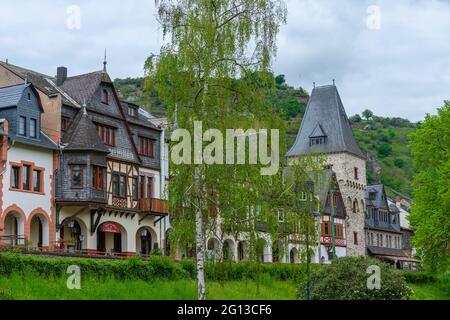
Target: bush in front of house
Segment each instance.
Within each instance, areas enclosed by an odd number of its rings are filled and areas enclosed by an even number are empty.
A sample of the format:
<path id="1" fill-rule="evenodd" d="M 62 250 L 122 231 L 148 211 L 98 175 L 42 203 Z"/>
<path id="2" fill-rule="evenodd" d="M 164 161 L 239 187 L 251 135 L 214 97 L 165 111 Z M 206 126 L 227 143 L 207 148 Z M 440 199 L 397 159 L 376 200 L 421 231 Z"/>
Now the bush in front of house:
<path id="1" fill-rule="evenodd" d="M 45 277 L 58 277 L 67 274 L 67 268 L 72 265 L 80 267 L 82 277 L 94 277 L 98 278 L 107 277 L 113 277 L 117 279 L 144 280 L 150 280 L 155 278 L 174 279 L 186 278 L 189 277 L 186 271 L 178 264 L 168 257 L 154 256 L 144 260 L 137 257 L 132 257 L 125 260 L 112 260 L 81 258 L 42 257 L 40 256 L 24 255 L 16 253 L 0 253 L 0 274 L 9 275 L 15 273 L 22 274 L 32 272 Z"/>
<path id="2" fill-rule="evenodd" d="M 422 272 L 416 272 L 406 271 L 402 273 L 406 281 L 409 283 L 417 284 L 432 283 L 436 282 L 436 276 L 433 275 L 426 272 L 420 271 Z"/>
<path id="3" fill-rule="evenodd" d="M 82 277 L 89 277 L 102 278 L 113 277 L 117 279 L 143 280 L 147 281 L 155 278 L 170 279 L 195 279 L 197 275 L 195 260 L 183 260 L 177 263 L 170 258 L 159 256 L 150 256 L 147 260 L 134 257 L 122 260 L 79 258 L 48 257 L 29 255 L 25 255 L 18 253 L 0 253 L 0 274 L 9 275 L 15 273 L 23 274 L 32 273 L 45 277 L 59 277 L 65 275 L 69 266 L 74 265 L 80 267 Z M 278 280 L 293 280 L 298 282 L 306 276 L 306 266 L 301 264 L 285 264 L 281 263 L 265 264 L 246 261 L 237 263 L 228 262 L 216 263 L 206 263 L 205 268 L 205 276 L 208 281 L 237 281 L 245 279 L 254 280 L 263 275 Z M 311 270 L 315 270 L 324 266 L 311 264 Z"/>
<path id="4" fill-rule="evenodd" d="M 393 267 L 378 260 L 371 258 L 362 256 L 360 257 L 344 257 L 335 259 L 327 268 L 313 270 L 311 273 L 311 300 L 404 300 L 409 299 L 411 292 L 401 272 Z M 369 273 L 371 265 L 380 267 L 380 276 L 381 280 L 379 289 L 375 288 L 371 289 L 367 286 L 369 277 L 374 275 L 373 270 Z M 301 299 L 306 299 L 306 294 L 307 280 L 301 282 L 298 291 L 298 297 Z"/>

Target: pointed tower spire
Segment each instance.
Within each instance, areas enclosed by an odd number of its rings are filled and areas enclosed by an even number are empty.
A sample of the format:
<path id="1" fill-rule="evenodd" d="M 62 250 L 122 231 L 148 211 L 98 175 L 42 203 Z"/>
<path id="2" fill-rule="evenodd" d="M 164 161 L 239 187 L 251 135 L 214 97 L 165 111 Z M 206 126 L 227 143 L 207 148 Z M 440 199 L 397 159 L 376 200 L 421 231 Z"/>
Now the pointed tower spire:
<path id="1" fill-rule="evenodd" d="M 103 69 L 104 72 L 108 71 L 106 70 L 107 60 L 106 49 L 105 47 L 104 54 Z"/>
<path id="2" fill-rule="evenodd" d="M 304 116 L 295 142 L 287 154 L 288 157 L 300 156 L 316 152 L 327 154 L 331 153 L 346 152 L 365 159 L 365 155 L 361 150 L 354 136 L 336 86 L 326 86 L 315 86 L 307 105 L 306 111 Z"/>

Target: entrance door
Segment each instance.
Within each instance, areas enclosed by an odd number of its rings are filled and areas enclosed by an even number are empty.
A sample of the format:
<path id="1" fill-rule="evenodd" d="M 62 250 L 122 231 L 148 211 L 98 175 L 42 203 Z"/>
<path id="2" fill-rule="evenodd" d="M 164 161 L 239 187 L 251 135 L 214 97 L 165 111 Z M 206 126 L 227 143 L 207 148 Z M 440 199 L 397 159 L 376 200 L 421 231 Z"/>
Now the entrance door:
<path id="1" fill-rule="evenodd" d="M 97 250 L 101 252 L 105 252 L 106 250 L 105 242 L 106 238 L 105 237 L 105 233 L 100 231 L 97 234 Z"/>
<path id="2" fill-rule="evenodd" d="M 141 236 L 141 254 L 145 255 L 149 255 L 151 251 L 151 247 L 152 241 L 150 233 L 146 233 L 148 234 L 144 236 Z"/>
<path id="3" fill-rule="evenodd" d="M 122 247 L 121 234 L 119 233 L 114 233 L 114 252 L 118 253 L 122 252 Z"/>
<path id="4" fill-rule="evenodd" d="M 37 218 L 38 222 L 38 247 L 41 248 L 43 244 L 43 226 L 40 218 Z"/>

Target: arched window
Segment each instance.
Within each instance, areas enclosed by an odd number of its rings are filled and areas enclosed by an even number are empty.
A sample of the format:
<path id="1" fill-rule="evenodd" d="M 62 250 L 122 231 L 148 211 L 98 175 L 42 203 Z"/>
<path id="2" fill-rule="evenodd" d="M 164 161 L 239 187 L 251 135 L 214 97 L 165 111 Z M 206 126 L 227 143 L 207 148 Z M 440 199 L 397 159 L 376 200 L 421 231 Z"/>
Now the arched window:
<path id="1" fill-rule="evenodd" d="M 355 213 L 359 212 L 358 200 L 357 202 L 356 198 L 353 202 L 353 206 L 352 210 L 354 214 Z"/>

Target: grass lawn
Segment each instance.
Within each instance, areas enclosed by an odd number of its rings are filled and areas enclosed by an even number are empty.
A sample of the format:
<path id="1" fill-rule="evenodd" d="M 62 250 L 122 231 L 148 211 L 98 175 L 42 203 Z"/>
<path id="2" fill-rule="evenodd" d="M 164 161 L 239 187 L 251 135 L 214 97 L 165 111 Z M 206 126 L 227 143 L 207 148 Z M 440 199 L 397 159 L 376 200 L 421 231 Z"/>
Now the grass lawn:
<path id="1" fill-rule="evenodd" d="M 423 284 L 407 284 L 413 291 L 413 295 L 410 299 L 419 300 L 450 300 L 450 288 L 445 289 L 435 283 L 427 283 Z"/>
<path id="2" fill-rule="evenodd" d="M 9 277 L 0 276 L 0 300 L 11 295 L 14 299 L 49 300 L 82 300 L 86 299 L 99 300 L 162 300 L 166 299 L 185 300 L 197 299 L 197 288 L 195 280 L 178 280 L 172 281 L 155 279 L 151 282 L 139 281 L 118 281 L 114 279 L 99 280 L 95 279 L 82 279 L 80 290 L 68 290 L 66 284 L 66 278 L 47 279 L 32 275 L 23 276 L 15 274 Z M 278 281 L 266 278 L 261 280 L 260 290 L 258 294 L 255 281 L 235 281 L 227 282 L 222 285 L 217 282 L 207 282 L 207 299 L 222 299 L 226 300 L 237 299 L 285 300 L 296 299 L 295 285 L 287 281 Z"/>

